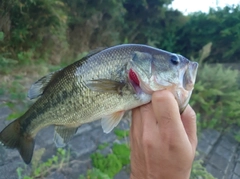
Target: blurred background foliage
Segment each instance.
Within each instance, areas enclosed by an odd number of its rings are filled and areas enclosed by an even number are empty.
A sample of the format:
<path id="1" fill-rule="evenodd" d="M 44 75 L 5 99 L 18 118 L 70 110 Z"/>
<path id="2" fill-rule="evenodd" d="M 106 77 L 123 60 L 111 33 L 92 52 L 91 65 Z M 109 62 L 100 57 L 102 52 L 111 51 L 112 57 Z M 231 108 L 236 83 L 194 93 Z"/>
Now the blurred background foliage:
<path id="1" fill-rule="evenodd" d="M 4 96 L 8 95 L 11 99 L 5 103 L 16 112 L 23 111 L 16 104 L 27 107 L 27 105 L 22 105 L 22 101 L 26 100 L 27 84 L 31 82 L 50 71 L 56 70 L 79 59 L 90 51 L 100 47 L 105 47 L 125 43 L 139 43 L 146 44 L 183 55 L 192 60 L 198 61 L 200 65 L 194 92 L 190 102 L 197 114 L 199 131 L 204 128 L 225 129 L 233 125 L 240 125 L 240 79 L 239 75 L 240 37 L 240 5 L 215 9 L 210 9 L 209 13 L 198 12 L 186 15 L 169 7 L 173 0 L 140 0 L 136 1 L 126 0 L 15 0 L 1 0 L 0 7 L 0 95 Z M 9 116 L 11 120 L 20 114 Z M 95 175 L 98 170 L 88 174 Z"/>
<path id="2" fill-rule="evenodd" d="M 238 61 L 240 41 L 240 6 L 227 7 L 220 9 L 210 9 L 210 13 L 205 13 L 199 12 L 187 15 L 184 15 L 179 11 L 168 8 L 173 0 L 141 0 L 137 1 L 123 0 L 108 0 L 104 1 L 92 0 L 73 0 L 71 1 L 63 0 L 3 0 L 0 6 L 0 46 L 1 58 L 10 58 L 16 60 L 19 64 L 24 63 L 24 59 L 31 61 L 42 59 L 51 63 L 58 63 L 69 55 L 73 56 L 83 52 L 91 50 L 98 47 L 110 46 L 123 43 L 140 43 L 152 45 L 166 50 L 178 52 L 187 56 L 197 57 L 200 49 L 207 43 L 212 42 L 211 55 L 205 60 L 212 63 L 219 62 L 223 62 L 230 63 Z M 22 59 L 23 53 L 28 57 Z"/>
<path id="3" fill-rule="evenodd" d="M 189 58 L 200 62 L 199 72 L 195 89 L 191 102 L 199 116 L 199 127 L 222 127 L 231 124 L 238 124 L 238 118 L 240 117 L 239 84 L 239 67 L 238 63 L 240 54 L 240 6 L 236 6 L 214 9 L 210 9 L 209 13 L 198 12 L 187 15 L 183 15 L 180 11 L 169 8 L 172 0 L 141 0 L 137 1 L 123 0 L 107 0 L 103 1 L 95 0 L 74 0 L 70 1 L 64 0 L 2 0 L 0 6 L 0 74 L 4 75 L 11 74 L 14 68 L 24 67 L 25 75 L 31 73 L 31 69 L 36 72 L 36 66 L 47 66 L 47 69 L 40 70 L 44 72 L 53 70 L 70 63 L 74 60 L 78 60 L 81 56 L 87 52 L 96 48 L 110 46 L 125 43 L 139 43 L 151 45 L 166 50 L 182 54 Z"/>

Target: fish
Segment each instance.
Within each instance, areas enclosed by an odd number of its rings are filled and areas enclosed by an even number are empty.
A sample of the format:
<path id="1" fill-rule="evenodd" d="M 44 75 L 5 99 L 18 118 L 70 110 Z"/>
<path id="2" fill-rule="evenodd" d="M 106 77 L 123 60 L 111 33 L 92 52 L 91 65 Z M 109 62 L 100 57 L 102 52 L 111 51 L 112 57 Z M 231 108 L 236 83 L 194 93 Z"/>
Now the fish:
<path id="1" fill-rule="evenodd" d="M 33 155 L 34 147 L 34 138 L 39 131 L 45 127 L 53 125 L 55 130 L 53 139 L 57 147 L 63 147 L 73 137 L 77 130 L 82 124 L 101 119 L 101 125 L 105 133 L 111 132 L 119 123 L 125 112 L 142 105 L 149 103 L 152 95 L 154 91 L 163 90 L 168 90 L 174 95 L 179 107 L 179 112 L 182 113 L 186 107 L 188 103 L 193 90 L 196 78 L 198 66 L 198 62 L 193 62 L 179 54 L 173 53 L 149 46 L 141 44 L 123 44 L 95 51 L 87 55 L 80 60 L 73 63 L 66 67 L 51 73 L 43 77 L 31 85 L 28 93 L 28 97 L 36 100 L 28 110 L 23 115 L 16 119 L 4 128 L 0 133 L 0 143 L 7 148 L 17 149 L 26 165 L 30 163 Z"/>

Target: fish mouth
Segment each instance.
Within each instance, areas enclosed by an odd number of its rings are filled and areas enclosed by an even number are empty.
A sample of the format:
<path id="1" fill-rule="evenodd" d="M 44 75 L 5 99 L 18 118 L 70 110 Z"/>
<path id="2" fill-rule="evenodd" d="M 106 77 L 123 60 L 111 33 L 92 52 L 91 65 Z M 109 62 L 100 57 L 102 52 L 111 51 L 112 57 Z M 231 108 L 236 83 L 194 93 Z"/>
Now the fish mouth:
<path id="1" fill-rule="evenodd" d="M 189 102 L 195 82 L 197 74 L 198 64 L 197 62 L 191 62 L 190 60 L 187 70 L 185 72 L 183 79 L 183 86 L 184 90 L 187 90 L 184 92 L 186 95 L 184 101 L 180 102 L 179 108 L 180 112 L 180 113 L 184 113 L 183 112 L 187 106 Z"/>
<path id="2" fill-rule="evenodd" d="M 149 78 L 149 83 L 145 83 L 139 76 L 137 72 L 133 71 L 135 70 L 131 68 L 128 72 L 128 78 L 131 85 L 136 93 L 138 94 L 143 92 L 150 95 L 155 91 L 165 89 L 170 89 L 172 86 L 171 82 L 163 81 L 159 82 L 156 76 L 151 76 L 150 80 Z M 181 85 L 185 92 L 186 96 L 188 96 L 187 94 L 193 90 L 196 78 L 198 66 L 198 63 L 189 61 L 189 62 L 185 71 L 182 77 L 182 85 Z M 157 86 L 155 85 L 158 84 Z"/>
<path id="3" fill-rule="evenodd" d="M 198 64 L 197 62 L 189 62 L 189 63 L 188 67 L 184 74 L 183 81 L 183 88 L 188 91 L 189 91 L 193 90 L 197 74 Z"/>

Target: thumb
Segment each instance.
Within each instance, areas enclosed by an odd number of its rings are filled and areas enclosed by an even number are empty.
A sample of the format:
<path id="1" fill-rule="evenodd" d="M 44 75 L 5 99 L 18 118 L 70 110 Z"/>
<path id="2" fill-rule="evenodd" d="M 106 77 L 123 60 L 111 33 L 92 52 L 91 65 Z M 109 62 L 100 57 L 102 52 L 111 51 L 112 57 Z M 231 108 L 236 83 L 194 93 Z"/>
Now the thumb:
<path id="1" fill-rule="evenodd" d="M 173 133 L 176 135 L 181 134 L 184 129 L 181 119 L 177 102 L 174 97 L 172 93 L 166 90 L 162 91 L 157 91 L 153 93 L 152 98 L 152 104 L 154 113 L 158 123 L 161 130 L 166 132 L 170 134 Z"/>

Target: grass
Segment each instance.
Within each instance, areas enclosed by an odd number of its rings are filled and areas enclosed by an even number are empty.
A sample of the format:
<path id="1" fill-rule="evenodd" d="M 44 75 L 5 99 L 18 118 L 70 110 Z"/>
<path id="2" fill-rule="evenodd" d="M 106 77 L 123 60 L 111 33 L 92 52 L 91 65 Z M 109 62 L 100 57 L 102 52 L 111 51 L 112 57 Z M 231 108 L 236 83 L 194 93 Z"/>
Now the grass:
<path id="1" fill-rule="evenodd" d="M 67 165 L 68 165 L 70 157 L 70 152 L 69 150 L 67 151 L 63 149 L 59 148 L 56 155 L 54 155 L 46 161 L 45 162 L 41 162 L 41 158 L 45 151 L 45 150 L 46 149 L 42 148 L 38 150 L 36 150 L 32 160 L 32 165 L 31 170 L 29 175 L 23 175 L 24 169 L 20 167 L 18 168 L 17 169 L 18 179 L 31 179 L 44 178 L 50 174 L 53 170 L 57 170 L 59 171 Z"/>
<path id="2" fill-rule="evenodd" d="M 110 177 L 106 174 L 105 174 L 98 169 L 94 168 L 89 170 L 88 170 L 86 175 L 81 175 L 80 174 L 79 179 L 110 179 Z"/>
<path id="3" fill-rule="evenodd" d="M 23 113 L 31 103 L 31 101 L 27 99 L 26 95 L 31 83 L 35 82 L 36 80 L 52 71 L 55 71 L 66 66 L 73 61 L 64 61 L 58 65 L 48 65 L 44 60 L 39 60 L 35 63 L 24 63 L 25 58 L 31 58 L 33 53 L 29 52 L 30 53 L 22 53 L 18 54 L 18 58 L 22 60 L 22 64 L 15 67 L 12 65 L 16 64 L 14 60 L 4 60 L 10 63 L 3 64 L 4 70 L 1 71 L 0 80 L 1 83 L 0 96 L 8 96 L 8 100 L 3 103 L 12 109 L 13 113 L 9 115 L 7 119 L 11 120 L 16 118 L 23 114 Z M 106 155 L 101 154 L 101 150 L 103 150 L 110 145 L 106 143 L 99 145 L 98 149 L 100 152 L 93 153 L 91 157 L 93 165 L 93 169 L 87 171 L 86 176 L 82 175 L 78 178 L 83 179 L 96 179 L 94 178 L 107 179 L 112 178 L 124 167 L 129 169 L 130 161 L 130 149 L 128 145 L 124 144 L 113 144 L 111 152 Z M 42 178 L 46 176 L 54 170 L 60 170 L 68 164 L 69 156 L 65 150 L 59 149 L 56 155 L 50 158 L 45 162 L 40 162 L 41 157 L 45 151 L 41 150 L 34 153 L 38 153 L 33 161 L 32 168 L 30 174 L 28 175 L 23 174 L 25 170 L 22 168 L 17 168 L 18 178 L 21 179 L 29 179 Z M 213 178 L 206 170 L 202 164 L 202 161 L 198 160 L 194 162 L 192 171 L 191 175 L 191 179 L 194 179 L 199 176 L 203 178 L 207 178 L 211 179 Z M 119 140 L 129 137 L 129 131 L 118 129 L 114 131 Z M 217 120 L 213 118 L 211 121 L 212 127 L 214 127 Z M 209 127 L 209 124 L 201 124 L 204 125 Z M 236 139 L 240 140 L 239 134 Z M 201 118 L 200 114 L 198 114 L 198 118 Z M 80 53 L 79 58 L 83 57 Z"/>
<path id="4" fill-rule="evenodd" d="M 203 161 L 199 159 L 200 160 L 195 160 L 192 166 L 192 169 L 190 179 L 217 179 L 211 175 L 206 169 L 203 165 Z M 198 155 L 197 153 L 196 156 Z"/>
<path id="5" fill-rule="evenodd" d="M 33 83 L 42 77 L 53 71 L 58 70 L 72 63 L 75 60 L 63 61 L 57 65 L 52 65 L 41 59 L 36 61 L 30 60 L 28 59 L 32 57 L 32 52 L 23 52 L 18 54 L 18 58 L 21 60 L 21 64 L 15 60 L 16 63 L 9 63 L 12 61 L 8 59 L 4 60 L 6 61 L 1 61 L 4 57 L 0 54 L 0 87 L 1 85 L 0 92 L 0 102 L 1 106 L 5 105 L 9 107 L 13 112 L 7 117 L 7 120 L 12 120 L 17 118 L 23 114 L 27 109 L 34 101 L 27 98 L 27 93 L 32 83 Z M 1 95 L 4 100 L 3 102 L 1 99 Z"/>
<path id="6" fill-rule="evenodd" d="M 99 150 L 91 155 L 92 162 L 94 167 L 90 170 L 88 170 L 86 175 L 81 175 L 80 179 L 94 179 L 98 176 L 96 175 L 99 174 L 99 178 L 101 178 L 102 174 L 105 174 L 103 178 L 106 179 L 110 178 L 111 179 L 120 171 L 124 168 L 129 172 L 130 170 L 130 147 L 126 143 L 120 144 L 113 143 L 111 152 L 106 155 L 101 154 L 101 150 L 102 150 L 107 146 L 109 145 L 105 144 L 101 144 L 98 148 Z M 207 172 L 206 168 L 204 167 L 203 162 L 202 160 L 198 159 L 199 160 L 195 160 L 192 166 L 191 176 L 190 179 L 200 179 L 198 178 L 207 179 L 215 179 L 211 174 Z M 117 134 L 120 139 L 129 134 L 129 130 L 123 130 L 115 129 L 115 134 Z M 196 156 L 198 155 L 197 153 Z"/>
<path id="7" fill-rule="evenodd" d="M 114 131 L 115 135 L 119 138 L 117 139 L 122 139 L 128 137 L 129 136 L 129 132 L 130 131 L 126 130 L 115 129 Z"/>
<path id="8" fill-rule="evenodd" d="M 93 168 L 88 170 L 85 175 L 80 175 L 78 179 L 112 179 L 118 173 L 123 169 L 129 173 L 130 171 L 130 148 L 128 144 L 124 143 L 120 144 L 116 143 L 111 144 L 111 150 L 106 154 L 101 153 L 106 147 L 110 147 L 109 143 L 103 143 L 98 146 L 98 150 L 91 155 L 92 162 Z M 29 169 L 20 167 L 16 170 L 19 179 L 33 179 L 44 178 L 50 175 L 54 171 L 60 171 L 69 166 L 71 162 L 70 159 L 70 151 L 65 150 L 60 148 L 57 151 L 57 153 L 42 163 L 41 158 L 45 151 L 44 147 L 40 149 L 35 151 L 32 161 L 31 169 L 29 172 Z M 207 179 L 216 179 L 209 173 L 208 173 L 203 164 L 203 160 L 195 160 L 192 166 L 191 176 L 190 179 L 200 179 L 198 178 Z M 118 130 L 117 135 L 127 132 L 126 130 Z"/>

